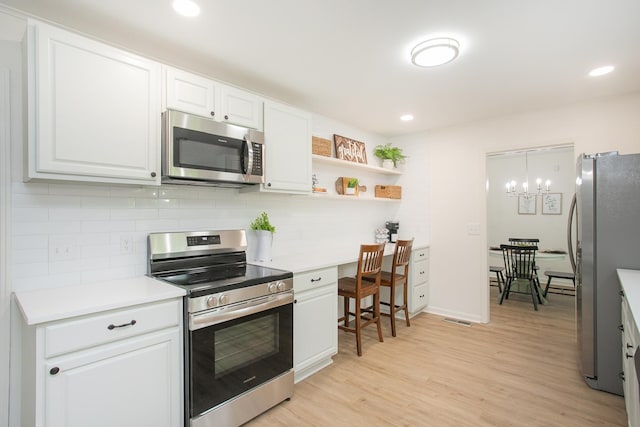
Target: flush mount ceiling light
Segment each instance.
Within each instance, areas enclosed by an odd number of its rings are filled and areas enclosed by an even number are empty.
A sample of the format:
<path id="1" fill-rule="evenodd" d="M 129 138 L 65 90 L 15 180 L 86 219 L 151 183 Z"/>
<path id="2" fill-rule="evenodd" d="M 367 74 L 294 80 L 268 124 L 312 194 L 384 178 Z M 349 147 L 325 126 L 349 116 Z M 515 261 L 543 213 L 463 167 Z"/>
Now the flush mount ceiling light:
<path id="1" fill-rule="evenodd" d="M 615 68 L 614 66 L 608 65 L 609 66 L 605 66 L 594 69 L 593 70 L 589 72 L 589 76 L 594 77 L 601 76 L 609 73 L 613 71 Z"/>
<path id="2" fill-rule="evenodd" d="M 400 120 L 405 121 L 412 121 L 414 118 L 414 116 L 410 114 L 405 114 L 401 116 L 400 115 Z"/>
<path id="3" fill-rule="evenodd" d="M 436 38 L 424 41 L 415 46 L 411 52 L 411 59 L 413 64 L 422 67 L 433 67 L 445 64 L 452 61 L 458 56 L 459 50 L 459 42 L 454 39 L 446 37 Z"/>
<path id="4" fill-rule="evenodd" d="M 200 7 L 194 1 L 190 0 L 174 0 L 172 3 L 173 9 L 179 14 L 188 17 L 194 17 L 200 15 Z"/>

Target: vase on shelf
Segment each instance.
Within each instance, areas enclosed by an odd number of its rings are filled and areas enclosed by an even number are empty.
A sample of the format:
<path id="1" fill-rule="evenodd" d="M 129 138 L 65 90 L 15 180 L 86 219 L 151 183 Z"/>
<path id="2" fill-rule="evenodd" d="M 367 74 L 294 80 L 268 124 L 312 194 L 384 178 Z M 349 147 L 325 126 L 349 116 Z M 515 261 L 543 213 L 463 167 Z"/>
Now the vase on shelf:
<path id="1" fill-rule="evenodd" d="M 394 167 L 394 165 L 393 160 L 389 159 L 384 159 L 382 162 L 382 167 L 386 169 L 393 169 Z"/>

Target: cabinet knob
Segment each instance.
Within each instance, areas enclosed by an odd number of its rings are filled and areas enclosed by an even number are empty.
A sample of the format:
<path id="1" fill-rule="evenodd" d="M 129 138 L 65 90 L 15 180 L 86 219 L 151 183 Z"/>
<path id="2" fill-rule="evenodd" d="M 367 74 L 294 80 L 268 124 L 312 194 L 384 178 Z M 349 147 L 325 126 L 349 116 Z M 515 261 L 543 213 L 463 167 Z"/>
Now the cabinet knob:
<path id="1" fill-rule="evenodd" d="M 151 172 L 150 176 L 155 178 L 156 176 L 156 172 Z"/>
<path id="2" fill-rule="evenodd" d="M 313 278 L 309 280 L 313 283 L 314 282 L 321 281 L 322 279 L 321 275 L 320 277 L 316 278 L 318 279 L 313 279 Z"/>
<path id="3" fill-rule="evenodd" d="M 624 327 L 622 324 L 618 326 L 618 329 L 622 332 L 624 332 Z"/>
<path id="4" fill-rule="evenodd" d="M 624 372 L 619 372 L 618 377 L 619 375 L 619 378 L 623 381 L 625 381 L 625 377 Z"/>
<path id="5" fill-rule="evenodd" d="M 228 120 L 229 119 L 228 115 L 226 115 L 224 116 L 225 120 Z"/>
<path id="6" fill-rule="evenodd" d="M 271 187 L 271 183 L 269 183 L 271 182 L 267 183 L 267 187 Z"/>
<path id="7" fill-rule="evenodd" d="M 215 116 L 215 112 L 213 111 L 211 111 L 210 114 L 213 118 Z"/>
<path id="8" fill-rule="evenodd" d="M 628 358 L 626 359 L 633 358 L 633 354 L 631 354 L 625 353 L 625 357 Z"/>
<path id="9" fill-rule="evenodd" d="M 55 375 L 59 373 L 60 369 L 59 367 L 54 367 L 50 369 L 50 373 L 51 375 Z"/>
<path id="10" fill-rule="evenodd" d="M 292 302 L 297 303 L 298 302 L 297 299 L 293 299 L 295 300 Z"/>

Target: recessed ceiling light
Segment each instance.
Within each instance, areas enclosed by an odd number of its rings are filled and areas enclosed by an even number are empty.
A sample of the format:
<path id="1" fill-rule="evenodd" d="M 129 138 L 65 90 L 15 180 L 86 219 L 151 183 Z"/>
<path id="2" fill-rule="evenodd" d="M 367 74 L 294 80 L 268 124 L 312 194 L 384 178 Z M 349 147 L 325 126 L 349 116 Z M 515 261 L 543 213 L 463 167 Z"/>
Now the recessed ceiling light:
<path id="1" fill-rule="evenodd" d="M 442 65 L 452 61 L 459 55 L 459 42 L 454 39 L 446 37 L 436 38 L 424 41 L 415 46 L 411 52 L 411 59 L 413 64 L 422 67 L 432 67 Z"/>
<path id="2" fill-rule="evenodd" d="M 615 68 L 614 66 L 608 65 L 609 66 L 605 66 L 594 69 L 593 70 L 589 72 L 589 76 L 594 77 L 601 76 L 609 73 L 613 71 Z"/>
<path id="3" fill-rule="evenodd" d="M 194 17 L 200 15 L 200 7 L 194 1 L 190 0 L 174 0 L 172 4 L 173 8 L 179 14 L 188 17 Z"/>
<path id="4" fill-rule="evenodd" d="M 414 119 L 414 116 L 410 114 L 405 114 L 400 117 L 400 120 L 405 121 L 410 121 Z"/>

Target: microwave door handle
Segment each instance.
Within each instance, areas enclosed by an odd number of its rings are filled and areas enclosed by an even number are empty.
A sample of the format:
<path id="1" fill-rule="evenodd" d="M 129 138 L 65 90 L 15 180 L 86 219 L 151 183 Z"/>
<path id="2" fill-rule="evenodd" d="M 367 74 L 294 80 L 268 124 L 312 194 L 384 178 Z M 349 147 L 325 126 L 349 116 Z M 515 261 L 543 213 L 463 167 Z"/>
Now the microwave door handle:
<path id="1" fill-rule="evenodd" d="M 244 157 L 245 161 L 244 162 L 245 169 L 243 171 L 245 178 L 249 178 L 253 169 L 253 162 L 254 164 L 253 155 L 253 147 L 251 142 L 248 136 L 246 136 L 243 141 L 244 150 L 243 148 L 243 152 L 247 154 Z"/>

